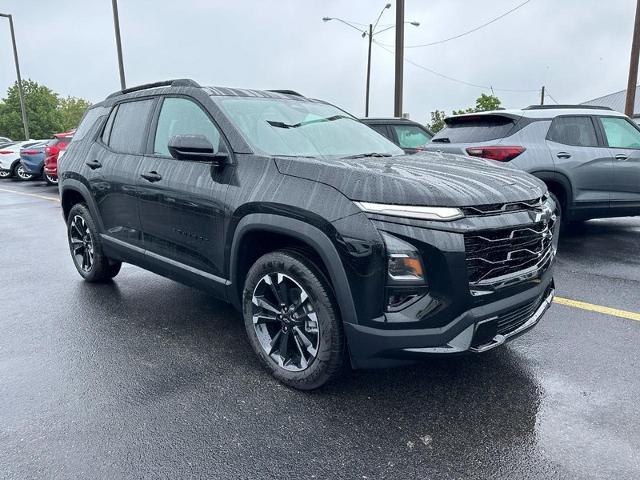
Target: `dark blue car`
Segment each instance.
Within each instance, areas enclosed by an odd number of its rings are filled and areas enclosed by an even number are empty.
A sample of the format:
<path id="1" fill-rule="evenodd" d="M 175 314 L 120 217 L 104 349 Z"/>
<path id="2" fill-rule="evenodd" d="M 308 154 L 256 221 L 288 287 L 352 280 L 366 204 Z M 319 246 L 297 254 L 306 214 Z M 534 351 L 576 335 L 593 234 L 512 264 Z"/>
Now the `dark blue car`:
<path id="1" fill-rule="evenodd" d="M 20 177 L 21 179 L 25 180 L 42 175 L 45 155 L 45 148 L 48 142 L 42 142 L 20 150 L 20 161 L 26 174 L 30 176 L 26 177 L 28 178 Z"/>

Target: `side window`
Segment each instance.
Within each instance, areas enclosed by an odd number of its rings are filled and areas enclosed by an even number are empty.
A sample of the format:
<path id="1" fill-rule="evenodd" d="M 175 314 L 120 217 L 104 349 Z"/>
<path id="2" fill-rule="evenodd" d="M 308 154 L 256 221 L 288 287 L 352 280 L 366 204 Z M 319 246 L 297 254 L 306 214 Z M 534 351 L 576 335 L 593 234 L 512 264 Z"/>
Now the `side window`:
<path id="1" fill-rule="evenodd" d="M 108 118 L 101 137 L 102 142 L 106 145 L 110 144 L 109 143 L 109 139 L 113 123 L 117 110 L 117 106 L 112 109 L 112 110 Z"/>
<path id="2" fill-rule="evenodd" d="M 598 146 L 597 138 L 593 122 L 589 116 L 564 116 L 562 117 L 557 117 L 553 120 L 548 134 L 547 139 L 554 142 L 566 145 L 588 147 L 594 147 Z"/>
<path id="3" fill-rule="evenodd" d="M 152 98 L 145 100 L 126 102 L 119 105 L 115 114 L 109 137 L 108 145 L 114 150 L 121 153 L 138 154 L 143 153 L 143 147 L 144 135 L 153 102 Z"/>
<path id="4" fill-rule="evenodd" d="M 168 144 L 171 138 L 176 135 L 186 134 L 193 135 L 204 135 L 212 144 L 216 152 L 224 148 L 224 144 L 220 141 L 220 134 L 215 125 L 201 107 L 192 101 L 184 98 L 175 98 L 169 97 L 164 99 L 158 120 L 155 136 L 154 145 L 154 154 L 169 156 Z"/>
<path id="5" fill-rule="evenodd" d="M 414 125 L 392 125 L 392 127 L 395 131 L 398 138 L 399 144 L 402 148 L 418 148 L 423 146 L 430 141 L 431 137 L 422 129 Z"/>
<path id="6" fill-rule="evenodd" d="M 605 133 L 607 141 L 609 146 L 615 148 L 619 148 L 640 149 L 640 131 L 635 127 L 625 118 L 603 117 L 600 117 Z"/>
<path id="7" fill-rule="evenodd" d="M 372 129 L 386 138 L 389 138 L 389 134 L 386 125 L 381 125 L 371 124 L 373 125 L 369 125 Z"/>
<path id="8" fill-rule="evenodd" d="M 88 109 L 85 113 L 78 127 L 74 136 L 76 140 L 82 140 L 95 125 L 97 120 L 102 116 L 106 115 L 106 108 L 102 107 L 94 107 Z"/>

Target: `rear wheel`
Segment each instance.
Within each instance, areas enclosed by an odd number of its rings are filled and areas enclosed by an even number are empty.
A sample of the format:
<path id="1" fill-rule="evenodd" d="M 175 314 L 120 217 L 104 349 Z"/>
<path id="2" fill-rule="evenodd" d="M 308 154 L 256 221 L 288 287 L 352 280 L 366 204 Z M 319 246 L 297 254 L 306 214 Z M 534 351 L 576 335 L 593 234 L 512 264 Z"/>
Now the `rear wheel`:
<path id="1" fill-rule="evenodd" d="M 22 181 L 32 180 L 31 179 L 35 176 L 32 174 L 27 172 L 24 168 L 20 162 L 19 162 L 14 165 L 13 172 L 13 176 Z"/>
<path id="2" fill-rule="evenodd" d="M 0 179 L 5 178 L 9 178 L 12 174 L 13 173 L 9 170 L 0 170 Z"/>
<path id="3" fill-rule="evenodd" d="M 83 204 L 77 204 L 72 207 L 67 220 L 68 240 L 71 254 L 78 273 L 88 282 L 103 282 L 111 279 L 117 275 L 121 267 L 121 262 L 112 260 L 103 254 L 101 242 L 95 224 L 87 207 Z"/>
<path id="4" fill-rule="evenodd" d="M 243 295 L 243 312 L 246 330 L 252 347 L 264 366 L 276 379 L 289 386 L 303 390 L 311 390 L 320 387 L 341 373 L 345 357 L 344 335 L 335 300 L 324 276 L 315 265 L 299 254 L 288 251 L 277 251 L 265 255 L 258 259 L 247 274 Z"/>
<path id="5" fill-rule="evenodd" d="M 46 173 L 43 173 L 43 177 L 47 185 L 58 185 L 58 180 L 57 176 L 50 175 Z"/>

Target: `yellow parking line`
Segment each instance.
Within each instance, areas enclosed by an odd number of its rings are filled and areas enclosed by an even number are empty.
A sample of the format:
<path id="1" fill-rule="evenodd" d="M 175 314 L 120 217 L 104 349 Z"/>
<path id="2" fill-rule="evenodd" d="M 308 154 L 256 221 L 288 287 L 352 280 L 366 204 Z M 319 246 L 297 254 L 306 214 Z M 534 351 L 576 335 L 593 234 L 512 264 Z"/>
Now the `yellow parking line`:
<path id="1" fill-rule="evenodd" d="M 640 313 L 637 313 L 619 309 L 603 306 L 556 296 L 553 302 L 563 305 L 581 309 L 605 314 L 631 320 L 640 321 Z"/>
<path id="2" fill-rule="evenodd" d="M 59 198 L 46 196 L 44 195 L 35 194 L 23 192 L 10 189 L 0 188 L 0 191 L 3 191 L 21 195 L 34 197 L 48 200 L 58 202 L 60 201 Z"/>

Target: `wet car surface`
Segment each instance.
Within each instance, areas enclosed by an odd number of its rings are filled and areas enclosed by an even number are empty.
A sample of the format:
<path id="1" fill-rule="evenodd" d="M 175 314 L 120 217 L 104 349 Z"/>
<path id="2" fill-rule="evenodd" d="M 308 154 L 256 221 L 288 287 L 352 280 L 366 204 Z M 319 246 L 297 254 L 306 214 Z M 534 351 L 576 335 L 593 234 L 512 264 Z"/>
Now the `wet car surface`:
<path id="1" fill-rule="evenodd" d="M 637 408 L 640 331 L 639 322 L 555 303 L 533 331 L 488 354 L 431 361 L 407 368 L 349 372 L 338 382 L 308 394 L 281 386 L 262 370 L 246 339 L 239 313 L 203 293 L 126 264 L 113 283 L 95 286 L 81 281 L 70 259 L 56 189 L 37 182 L 0 182 L 0 267 L 4 283 L 0 313 L 0 478 L 275 478 L 439 478 L 443 479 L 522 478 L 640 478 L 640 415 Z M 590 221 L 563 234 L 555 273 L 558 296 L 640 313 L 640 218 Z"/>

